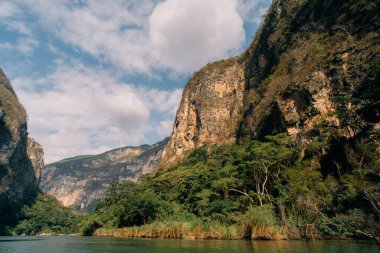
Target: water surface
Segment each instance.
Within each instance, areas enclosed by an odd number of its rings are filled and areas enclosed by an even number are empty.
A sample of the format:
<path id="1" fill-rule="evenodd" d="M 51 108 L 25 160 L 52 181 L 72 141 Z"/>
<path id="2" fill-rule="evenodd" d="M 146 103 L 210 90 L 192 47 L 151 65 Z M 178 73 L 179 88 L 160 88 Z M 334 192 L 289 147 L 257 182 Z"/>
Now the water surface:
<path id="1" fill-rule="evenodd" d="M 114 253 L 180 253 L 188 253 L 192 252 L 201 253 L 229 253 L 233 252 L 244 253 L 344 253 L 380 253 L 380 247 L 370 242 L 347 242 L 325 241 L 252 241 L 207 241 L 144 239 L 105 238 L 97 237 L 54 236 L 49 237 L 0 237 L 0 253 L 43 253 L 47 252 L 62 253 L 85 253 L 89 252 Z"/>

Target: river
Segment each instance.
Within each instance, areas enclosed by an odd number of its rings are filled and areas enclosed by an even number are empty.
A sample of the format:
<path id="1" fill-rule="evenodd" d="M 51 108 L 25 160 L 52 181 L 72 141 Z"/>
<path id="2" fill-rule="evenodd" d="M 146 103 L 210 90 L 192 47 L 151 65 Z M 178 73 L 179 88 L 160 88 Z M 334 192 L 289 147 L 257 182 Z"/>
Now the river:
<path id="1" fill-rule="evenodd" d="M 234 252 L 243 253 L 325 253 L 380 253 L 380 247 L 370 242 L 312 241 L 219 241 L 215 240 L 211 241 L 207 241 L 146 239 L 133 239 L 113 238 L 91 237 L 61 236 L 48 236 L 46 237 L 0 237 L 0 253 L 45 253 L 49 252 L 58 253 L 85 253 L 89 252 L 114 253 L 188 253 L 192 252 L 197 253 L 230 253 Z"/>

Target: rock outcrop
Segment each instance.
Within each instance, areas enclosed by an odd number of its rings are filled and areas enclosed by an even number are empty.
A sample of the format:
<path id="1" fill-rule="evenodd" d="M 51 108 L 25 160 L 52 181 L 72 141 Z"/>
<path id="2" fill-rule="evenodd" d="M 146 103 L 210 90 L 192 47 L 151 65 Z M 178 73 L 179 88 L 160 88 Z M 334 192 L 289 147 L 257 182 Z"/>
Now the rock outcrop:
<path id="1" fill-rule="evenodd" d="M 28 138 L 28 143 L 27 150 L 28 156 L 31 162 L 34 169 L 37 182 L 38 185 L 40 182 L 42 170 L 44 166 L 44 154 L 42 146 L 32 138 Z"/>
<path id="2" fill-rule="evenodd" d="M 19 102 L 15 93 L 9 81 L 0 68 L 0 224 L 10 224 L 16 219 L 17 209 L 22 203 L 31 199 L 37 193 L 38 189 L 37 179 L 33 163 L 27 154 L 33 153 L 33 147 L 29 150 L 29 146 L 27 128 L 27 117 L 25 109 Z M 38 154 L 38 160 L 43 162 L 43 156 Z M 34 143 L 32 146 L 38 145 Z M 41 146 L 39 149 L 42 152 Z"/>
<path id="3" fill-rule="evenodd" d="M 136 181 L 143 175 L 152 171 L 161 159 L 163 151 L 163 147 L 167 144 L 168 138 L 158 143 L 151 145 L 144 145 L 136 147 L 126 147 L 113 150 L 97 155 L 91 155 L 68 158 L 58 162 L 46 165 L 43 169 L 41 177 L 40 188 L 43 192 L 55 197 L 65 206 L 71 206 L 80 209 L 91 210 L 95 201 L 104 196 L 110 184 L 114 182 L 131 181 Z"/>
<path id="4" fill-rule="evenodd" d="M 213 144 L 224 144 L 236 142 L 236 133 L 240 123 L 243 106 L 244 84 L 244 72 L 241 65 L 238 62 L 238 57 L 232 59 L 218 62 L 208 65 L 194 74 L 184 89 L 181 102 L 175 120 L 173 132 L 169 142 L 164 152 L 164 158 L 160 166 L 170 165 L 179 159 L 184 158 L 188 152 L 202 146 L 210 146 Z"/>
<path id="5" fill-rule="evenodd" d="M 328 143 L 330 138 L 352 138 L 364 133 L 369 135 L 379 127 L 380 111 L 379 96 L 379 86 L 380 50 L 379 46 L 380 8 L 380 1 L 299 0 L 301 1 L 275 0 L 270 8 L 261 28 L 257 33 L 253 42 L 243 54 L 232 59 L 210 64 L 192 76 L 184 90 L 181 103 L 169 142 L 166 148 L 160 167 L 170 166 L 182 159 L 192 150 L 198 147 L 210 147 L 215 144 L 219 144 L 248 141 L 252 139 L 262 139 L 267 135 L 285 132 L 298 138 L 300 142 L 306 144 L 316 139 Z"/>

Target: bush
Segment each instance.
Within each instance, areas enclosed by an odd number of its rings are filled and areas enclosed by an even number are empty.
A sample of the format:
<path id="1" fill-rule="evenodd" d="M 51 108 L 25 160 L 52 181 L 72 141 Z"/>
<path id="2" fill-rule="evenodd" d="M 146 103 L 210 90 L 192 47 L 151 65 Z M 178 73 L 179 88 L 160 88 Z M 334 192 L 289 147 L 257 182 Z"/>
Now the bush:
<path id="1" fill-rule="evenodd" d="M 34 235 L 42 233 L 57 234 L 68 234 L 77 232 L 78 227 L 77 226 L 80 218 L 79 215 L 74 214 L 72 210 L 64 207 L 54 198 L 50 196 L 42 194 L 39 194 L 36 199 L 35 203 L 31 205 L 25 205 L 22 211 L 21 222 L 14 228 L 14 232 L 19 235 L 23 234 L 28 235 Z"/>
<path id="2" fill-rule="evenodd" d="M 95 206 L 95 213 L 99 215 L 103 222 L 115 227 L 132 226 L 137 226 L 149 223 L 162 214 L 166 212 L 169 207 L 170 206 L 152 191 L 148 189 L 146 190 L 142 190 L 138 188 L 137 184 L 130 182 L 126 182 L 122 183 L 112 184 L 106 196 L 99 202 Z"/>
<path id="3" fill-rule="evenodd" d="M 102 226 L 101 222 L 96 219 L 98 218 L 91 217 L 84 221 L 80 226 L 79 231 L 80 235 L 85 236 L 92 236 L 96 230 Z"/>

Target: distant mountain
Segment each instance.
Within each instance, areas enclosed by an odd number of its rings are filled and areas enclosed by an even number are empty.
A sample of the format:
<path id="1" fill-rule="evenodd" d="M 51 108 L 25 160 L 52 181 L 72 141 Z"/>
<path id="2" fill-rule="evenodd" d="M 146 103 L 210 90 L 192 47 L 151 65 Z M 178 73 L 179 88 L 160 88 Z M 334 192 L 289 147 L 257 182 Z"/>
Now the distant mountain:
<path id="1" fill-rule="evenodd" d="M 161 159 L 164 147 L 167 143 L 169 139 L 167 139 L 152 145 L 143 145 L 136 147 L 125 147 L 116 149 L 97 155 L 88 155 L 69 158 L 47 165 L 43 168 L 41 177 L 40 188 L 43 192 L 51 195 L 57 198 L 65 206 L 72 206 L 81 209 L 91 210 L 94 202 L 104 196 L 110 184 L 114 182 L 129 181 L 137 181 L 141 175 L 151 172 Z"/>

